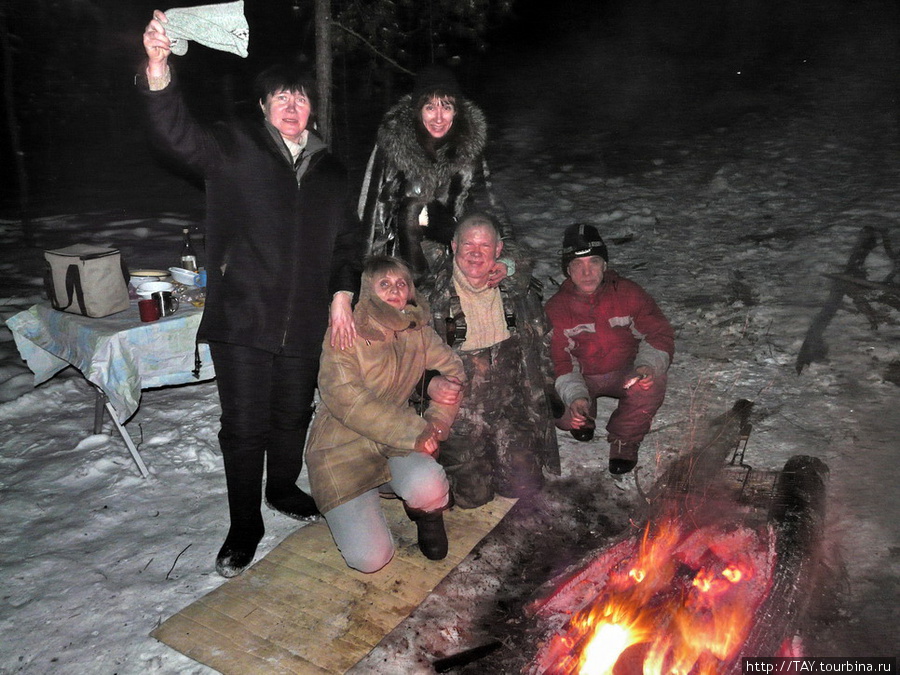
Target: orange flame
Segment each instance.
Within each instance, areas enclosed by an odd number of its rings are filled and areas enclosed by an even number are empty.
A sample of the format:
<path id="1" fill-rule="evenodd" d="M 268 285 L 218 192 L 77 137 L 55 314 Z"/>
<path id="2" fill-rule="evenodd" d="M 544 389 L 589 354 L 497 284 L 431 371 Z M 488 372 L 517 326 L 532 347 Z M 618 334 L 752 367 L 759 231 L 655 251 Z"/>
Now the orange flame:
<path id="1" fill-rule="evenodd" d="M 743 578 L 743 573 L 740 568 L 734 565 L 730 565 L 722 571 L 722 576 L 732 583 L 738 583 Z"/>
<path id="2" fill-rule="evenodd" d="M 590 640 L 582 651 L 579 673 L 590 674 L 598 674 L 611 672 L 617 660 L 628 647 L 646 641 L 649 635 L 648 626 L 642 625 L 640 616 L 635 616 L 628 606 L 611 603 L 604 607 L 605 616 L 593 626 Z"/>
<path id="3" fill-rule="evenodd" d="M 553 672 L 599 675 L 611 674 L 625 651 L 640 644 L 643 651 L 643 675 L 715 675 L 737 652 L 747 636 L 755 607 L 761 599 L 759 586 L 748 583 L 757 575 L 750 556 L 743 548 L 748 542 L 760 549 L 761 543 L 757 532 L 747 536 L 736 536 L 713 529 L 708 532 L 695 531 L 685 538 L 676 520 L 668 519 L 652 530 L 648 523 L 637 555 L 611 566 L 604 594 L 599 600 L 574 616 L 569 624 L 568 651 L 555 665 Z M 723 553 L 731 559 L 722 560 Z"/>

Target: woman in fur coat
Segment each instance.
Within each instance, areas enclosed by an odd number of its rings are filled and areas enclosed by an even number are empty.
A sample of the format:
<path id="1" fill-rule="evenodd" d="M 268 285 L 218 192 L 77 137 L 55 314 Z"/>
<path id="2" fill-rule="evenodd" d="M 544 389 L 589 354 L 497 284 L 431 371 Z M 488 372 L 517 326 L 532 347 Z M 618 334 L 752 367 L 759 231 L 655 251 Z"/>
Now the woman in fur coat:
<path id="1" fill-rule="evenodd" d="M 370 254 L 397 255 L 409 264 L 420 287 L 432 279 L 447 257 L 455 225 L 465 212 L 475 210 L 491 213 L 502 223 L 504 240 L 511 235 L 500 204 L 492 193 L 484 153 L 487 137 L 487 123 L 483 110 L 462 95 L 457 81 L 448 69 L 431 65 L 418 74 L 413 92 L 401 98 L 385 115 L 378 130 L 376 145 L 369 159 L 358 203 L 358 214 L 367 233 Z M 508 273 L 501 262 L 495 272 L 497 284 Z"/>
<path id="2" fill-rule="evenodd" d="M 434 458 L 441 441 L 446 439 L 459 406 L 432 401 L 421 417 L 408 401 L 426 370 L 435 370 L 461 384 L 465 377 L 462 361 L 429 326 L 429 307 L 417 296 L 409 268 L 399 259 L 378 255 L 367 262 L 363 273 L 359 301 L 353 313 L 358 335 L 351 348 L 332 347 L 329 334 L 324 339 L 318 383 L 322 403 L 313 424 L 306 449 L 312 493 L 348 566 L 371 574 L 385 566 L 393 556 L 394 546 L 380 503 L 380 491 L 391 492 L 403 500 L 408 516 L 417 523 L 419 547 L 425 556 L 436 561 L 446 556 L 448 545 L 442 513 L 450 504 L 449 484 L 443 469 Z"/>

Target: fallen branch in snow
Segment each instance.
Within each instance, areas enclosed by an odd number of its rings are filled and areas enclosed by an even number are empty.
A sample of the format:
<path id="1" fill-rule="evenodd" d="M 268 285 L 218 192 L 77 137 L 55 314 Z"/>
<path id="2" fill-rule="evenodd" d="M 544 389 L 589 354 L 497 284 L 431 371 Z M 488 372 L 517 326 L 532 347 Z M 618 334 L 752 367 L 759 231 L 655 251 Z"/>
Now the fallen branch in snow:
<path id="1" fill-rule="evenodd" d="M 862 267 L 866 258 L 877 243 L 877 230 L 870 226 L 863 227 L 851 252 L 842 277 L 834 279 L 831 291 L 823 307 L 810 326 L 796 361 L 796 370 L 799 376 L 804 367 L 815 361 L 825 360 L 828 351 L 823 335 L 826 328 L 839 309 L 844 296 L 852 287 L 845 277 L 864 278 Z"/>
<path id="2" fill-rule="evenodd" d="M 188 544 L 176 557 L 170 569 L 167 573 L 165 579 L 168 580 L 171 573 L 174 569 L 176 565 L 178 560 L 181 556 L 192 544 Z"/>
<path id="3" fill-rule="evenodd" d="M 648 431 L 646 435 L 657 433 L 666 429 L 683 425 L 691 421 L 684 419 L 683 420 L 679 420 L 656 427 Z"/>
<path id="4" fill-rule="evenodd" d="M 882 291 L 888 293 L 900 295 L 900 286 L 889 284 L 876 282 L 863 278 L 854 277 L 844 274 L 826 273 L 822 275 L 830 278 L 855 284 L 869 289 Z"/>

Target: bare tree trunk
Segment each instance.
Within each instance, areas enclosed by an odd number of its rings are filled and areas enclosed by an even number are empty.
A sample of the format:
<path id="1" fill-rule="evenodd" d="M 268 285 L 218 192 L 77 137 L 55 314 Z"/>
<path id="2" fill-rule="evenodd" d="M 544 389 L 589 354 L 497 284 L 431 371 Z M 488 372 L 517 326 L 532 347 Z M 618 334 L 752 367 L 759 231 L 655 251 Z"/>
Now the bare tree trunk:
<path id="1" fill-rule="evenodd" d="M 318 109 L 316 113 L 318 124 L 318 130 L 327 144 L 331 145 L 332 128 L 331 119 L 332 97 L 331 99 L 333 62 L 331 42 L 331 0 L 315 0 L 316 70 L 318 102 Z"/>
<path id="2" fill-rule="evenodd" d="M 24 153 L 21 147 L 18 122 L 15 112 L 12 61 L 13 57 L 4 8 L 0 6 L 0 47 L 2 51 L 4 66 L 3 78 L 4 84 L 4 100 L 7 113 L 6 117 L 11 149 L 14 157 L 18 185 L 19 199 L 19 214 L 21 223 L 23 239 L 27 246 L 33 246 L 34 238 L 28 213 L 28 183 L 24 160 Z"/>

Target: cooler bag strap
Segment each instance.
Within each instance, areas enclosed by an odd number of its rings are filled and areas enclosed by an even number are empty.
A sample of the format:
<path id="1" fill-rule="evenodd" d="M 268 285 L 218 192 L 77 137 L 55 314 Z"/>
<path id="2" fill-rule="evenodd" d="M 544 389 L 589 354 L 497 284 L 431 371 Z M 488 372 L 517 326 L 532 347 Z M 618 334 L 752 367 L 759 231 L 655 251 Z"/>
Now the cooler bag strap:
<path id="1" fill-rule="evenodd" d="M 82 287 L 79 266 L 75 264 L 70 264 L 67 269 L 66 276 L 66 290 L 68 302 L 66 306 L 60 309 L 65 310 L 72 305 L 73 299 L 73 292 L 77 299 L 82 314 L 86 313 L 86 307 L 83 288 Z"/>
<path id="2" fill-rule="evenodd" d="M 53 268 L 50 262 L 45 257 L 44 264 L 44 285 L 47 296 L 50 299 L 52 308 L 59 310 L 61 309 L 57 296 L 54 280 L 53 272 Z"/>

